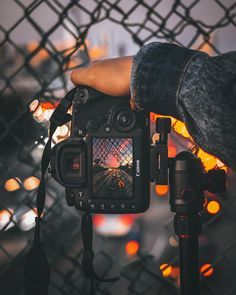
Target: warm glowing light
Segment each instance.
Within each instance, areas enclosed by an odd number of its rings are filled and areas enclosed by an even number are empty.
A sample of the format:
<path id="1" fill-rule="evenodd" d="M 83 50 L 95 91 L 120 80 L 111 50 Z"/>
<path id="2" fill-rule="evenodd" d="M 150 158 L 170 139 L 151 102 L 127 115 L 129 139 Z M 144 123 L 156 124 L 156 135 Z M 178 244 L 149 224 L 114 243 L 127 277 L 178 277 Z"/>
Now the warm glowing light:
<path id="1" fill-rule="evenodd" d="M 154 113 L 151 112 L 150 115 L 150 119 L 151 123 L 155 123 L 154 124 L 156 123 L 156 119 L 159 118 L 171 118 L 171 126 L 172 126 L 176 123 L 177 119 L 174 119 L 176 118 L 170 116 L 166 116 Z"/>
<path id="2" fill-rule="evenodd" d="M 48 110 L 49 109 L 54 110 L 55 108 L 54 104 L 50 102 L 43 102 L 40 104 L 43 111 Z"/>
<path id="3" fill-rule="evenodd" d="M 207 204 L 207 208 L 206 206 L 208 213 L 209 213 L 213 215 L 217 214 L 220 210 L 220 206 L 219 202 L 214 200 L 215 201 L 211 201 Z"/>
<path id="4" fill-rule="evenodd" d="M 155 123 L 156 122 L 157 114 L 156 114 L 152 112 L 150 112 L 150 119 L 151 123 Z"/>
<path id="5" fill-rule="evenodd" d="M 37 215 L 35 211 L 33 210 L 29 210 L 28 212 L 24 213 L 21 217 L 21 219 L 19 225 L 22 230 L 25 231 L 29 230 L 34 227 L 35 223 L 35 218 Z"/>
<path id="6" fill-rule="evenodd" d="M 123 215 L 119 218 L 121 218 L 122 225 L 123 224 L 127 226 L 132 225 L 134 222 L 134 216 L 132 215 Z"/>
<path id="7" fill-rule="evenodd" d="M 160 270 L 162 271 L 162 275 L 165 277 L 167 277 L 171 275 L 172 271 L 172 266 L 165 263 L 165 264 L 160 265 Z"/>
<path id="8" fill-rule="evenodd" d="M 25 189 L 31 191 L 29 190 L 33 190 L 35 189 L 39 186 L 40 180 L 34 176 L 33 176 L 26 178 L 23 183 L 23 185 Z"/>
<path id="9" fill-rule="evenodd" d="M 172 235 L 169 239 L 169 244 L 173 247 L 177 247 L 178 246 L 178 242 Z"/>
<path id="10" fill-rule="evenodd" d="M 222 162 L 218 159 L 217 160 L 217 167 L 225 171 L 226 173 L 227 171 L 227 166 Z"/>
<path id="11" fill-rule="evenodd" d="M 125 186 L 125 182 L 123 180 L 119 179 L 118 182 L 119 189 L 120 188 L 124 188 Z"/>
<path id="12" fill-rule="evenodd" d="M 105 165 L 112 168 L 116 168 L 120 167 L 120 164 L 116 156 L 112 155 L 113 154 L 108 154 L 106 159 L 105 161 Z"/>
<path id="13" fill-rule="evenodd" d="M 179 267 L 173 267 L 172 265 L 171 277 L 177 280 L 177 282 L 178 284 L 178 280 L 180 276 L 180 271 Z"/>
<path id="14" fill-rule="evenodd" d="M 92 59 L 97 59 L 95 60 L 100 59 L 106 57 L 108 54 L 108 49 L 104 46 L 105 47 L 101 47 L 93 46 L 93 47 L 89 49 L 89 53 Z"/>
<path id="15" fill-rule="evenodd" d="M 36 111 L 36 110 L 39 105 L 39 101 L 36 99 L 34 100 L 30 103 L 29 108 L 30 112 L 32 112 L 32 113 Z"/>
<path id="16" fill-rule="evenodd" d="M 168 193 L 169 187 L 168 185 L 156 185 L 155 187 L 155 191 L 157 195 L 162 196 L 164 196 Z"/>
<path id="17" fill-rule="evenodd" d="M 191 137 L 186 127 L 185 123 L 184 123 L 180 121 L 176 120 L 176 121 L 173 126 L 174 131 L 186 138 L 191 138 Z"/>
<path id="18" fill-rule="evenodd" d="M 31 40 L 27 45 L 27 50 L 31 53 L 35 53 L 30 61 L 30 62 L 33 66 L 37 66 L 38 65 L 44 60 L 48 59 L 50 55 L 47 49 L 40 47 L 39 42 L 35 40 Z"/>
<path id="19" fill-rule="evenodd" d="M 4 187 L 7 191 L 12 192 L 20 189 L 21 183 L 20 179 L 16 177 L 14 178 L 9 179 L 5 182 Z"/>
<path id="20" fill-rule="evenodd" d="M 203 276 L 208 277 L 212 275 L 214 271 L 212 265 L 210 264 L 205 264 L 201 266 L 200 271 L 200 272 Z"/>
<path id="21" fill-rule="evenodd" d="M 140 246 L 138 242 L 134 240 L 130 241 L 126 244 L 125 250 L 126 248 L 126 253 L 129 255 L 133 255 L 137 254 L 138 250 L 139 250 Z"/>
<path id="22" fill-rule="evenodd" d="M 11 209 L 5 210 L 7 209 L 0 211 L 0 229 L 2 229 L 4 227 L 8 224 L 7 229 L 8 229 L 14 225 L 13 222 L 11 226 L 11 219 L 13 212 L 13 210 Z"/>
<path id="23" fill-rule="evenodd" d="M 152 142 L 154 143 L 159 140 L 159 134 L 158 133 L 154 133 L 152 137 Z"/>
<path id="24" fill-rule="evenodd" d="M 49 121 L 50 118 L 56 106 L 56 105 L 53 104 L 49 102 L 43 102 L 41 103 L 37 100 L 33 100 L 29 106 L 29 109 L 32 114 L 33 112 L 33 117 L 35 121 L 40 122 L 38 123 Z"/>
<path id="25" fill-rule="evenodd" d="M 69 134 L 69 127 L 67 125 L 63 125 L 63 126 L 58 127 L 55 132 L 53 136 L 53 139 L 55 143 L 58 143 L 67 138 L 68 138 Z"/>
<path id="26" fill-rule="evenodd" d="M 171 145 L 169 145 L 168 148 L 168 157 L 175 157 L 177 152 L 175 147 Z"/>
<path id="27" fill-rule="evenodd" d="M 197 155 L 201 160 L 202 161 L 204 166 L 207 171 L 214 168 L 217 164 L 217 158 L 212 155 L 209 154 L 200 149 L 198 153 L 197 154 Z"/>
<path id="28" fill-rule="evenodd" d="M 95 215 L 93 218 L 93 224 L 97 227 L 98 227 L 102 226 L 105 222 L 105 216 L 101 215 Z"/>

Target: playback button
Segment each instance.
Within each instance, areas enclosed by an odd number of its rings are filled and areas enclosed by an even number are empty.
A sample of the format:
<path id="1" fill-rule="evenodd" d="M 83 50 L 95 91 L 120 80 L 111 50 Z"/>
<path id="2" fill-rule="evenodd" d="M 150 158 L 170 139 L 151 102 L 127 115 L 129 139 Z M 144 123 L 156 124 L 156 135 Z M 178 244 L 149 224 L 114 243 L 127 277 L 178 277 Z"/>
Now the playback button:
<path id="1" fill-rule="evenodd" d="M 110 205 L 110 209 L 113 210 L 117 209 L 116 208 L 116 204 L 112 203 Z"/>
<path id="2" fill-rule="evenodd" d="M 83 191 L 79 191 L 78 194 L 79 198 L 83 198 L 85 194 L 84 193 Z"/>
<path id="3" fill-rule="evenodd" d="M 136 211 L 137 207 L 136 204 L 131 204 L 131 209 L 132 211 Z"/>

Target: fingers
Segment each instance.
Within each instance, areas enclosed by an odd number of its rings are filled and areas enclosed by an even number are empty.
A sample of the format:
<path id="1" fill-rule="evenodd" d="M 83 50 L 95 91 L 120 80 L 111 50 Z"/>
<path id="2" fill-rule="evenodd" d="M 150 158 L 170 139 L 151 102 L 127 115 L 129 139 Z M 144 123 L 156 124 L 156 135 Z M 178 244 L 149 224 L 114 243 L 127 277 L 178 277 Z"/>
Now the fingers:
<path id="1" fill-rule="evenodd" d="M 76 85 L 82 85 L 91 87 L 99 91 L 109 95 L 116 96 L 126 96 L 130 95 L 130 76 L 133 57 L 123 57 L 121 58 L 117 58 L 98 61 L 92 64 L 86 68 L 80 68 L 72 72 L 71 77 L 71 81 Z"/>
<path id="2" fill-rule="evenodd" d="M 81 85 L 93 87 L 92 82 L 91 72 L 89 67 L 85 68 L 80 68 L 73 71 L 72 70 L 71 76 L 71 80 L 73 84 L 77 85 Z"/>

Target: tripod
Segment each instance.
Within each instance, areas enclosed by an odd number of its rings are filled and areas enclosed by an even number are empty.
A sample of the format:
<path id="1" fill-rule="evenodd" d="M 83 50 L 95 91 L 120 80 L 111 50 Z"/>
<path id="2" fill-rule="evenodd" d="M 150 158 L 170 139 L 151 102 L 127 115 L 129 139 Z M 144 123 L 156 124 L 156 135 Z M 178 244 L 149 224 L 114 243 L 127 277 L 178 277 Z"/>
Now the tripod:
<path id="1" fill-rule="evenodd" d="M 181 295 L 200 295 L 199 253 L 199 247 L 198 238 L 202 231 L 202 223 L 200 213 L 203 209 L 204 197 L 204 189 L 214 193 L 226 192 L 226 175 L 224 170 L 211 170 L 204 174 L 203 170 L 201 160 L 190 152 L 186 151 L 181 152 L 174 158 L 168 158 L 168 135 L 171 131 L 171 120 L 168 118 L 159 118 L 156 122 L 156 130 L 159 135 L 159 140 L 155 142 L 155 146 L 151 150 L 151 163 L 153 163 L 151 169 L 151 179 L 158 184 L 169 184 L 170 192 L 170 207 L 172 212 L 176 213 L 174 220 L 174 230 L 179 239 L 179 253 L 180 279 Z"/>

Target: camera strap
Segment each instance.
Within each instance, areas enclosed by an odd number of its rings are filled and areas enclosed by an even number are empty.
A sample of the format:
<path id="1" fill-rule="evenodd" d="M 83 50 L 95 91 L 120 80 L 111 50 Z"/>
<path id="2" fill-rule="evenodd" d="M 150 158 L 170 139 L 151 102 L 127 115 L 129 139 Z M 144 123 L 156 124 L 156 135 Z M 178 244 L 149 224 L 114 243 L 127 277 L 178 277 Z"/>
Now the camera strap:
<path id="1" fill-rule="evenodd" d="M 42 245 L 40 239 L 40 225 L 42 221 L 42 217 L 45 204 L 45 174 L 49 165 L 51 154 L 51 147 L 52 137 L 58 126 L 62 126 L 71 120 L 71 115 L 66 113 L 72 105 L 72 102 L 77 89 L 73 88 L 72 90 L 68 92 L 54 111 L 50 119 L 49 138 L 45 146 L 42 157 L 41 166 L 41 178 L 37 194 L 37 216 L 35 219 L 36 224 L 35 227 L 33 244 L 26 257 L 24 276 L 25 295 L 48 295 L 48 290 L 50 274 L 48 261 L 45 253 L 42 248 Z"/>
<path id="2" fill-rule="evenodd" d="M 42 221 L 46 193 L 45 184 L 45 175 L 50 162 L 52 137 L 58 126 L 62 126 L 71 120 L 71 115 L 67 113 L 71 106 L 75 95 L 79 92 L 79 88 L 72 88 L 61 101 L 54 111 L 50 119 L 49 138 L 45 146 L 42 157 L 41 166 L 41 179 L 37 194 L 37 216 L 35 219 L 36 224 L 35 227 L 33 244 L 27 255 L 26 259 L 24 275 L 25 295 L 48 295 L 48 289 L 50 277 L 50 273 L 48 261 L 45 253 L 42 248 L 42 244 L 40 238 L 40 225 Z M 94 288 L 93 283 L 94 279 L 104 282 L 112 282 L 118 280 L 118 277 L 112 278 L 101 278 L 95 273 L 93 265 L 94 254 L 92 246 L 93 234 L 93 226 L 92 217 L 89 212 L 85 212 L 82 217 L 81 226 L 82 237 L 84 248 L 82 264 L 85 277 L 90 279 L 91 283 L 90 295 L 94 295 Z M 86 103 L 81 96 L 81 105 Z"/>
<path id="3" fill-rule="evenodd" d="M 93 264 L 94 254 L 92 245 L 93 235 L 93 223 L 91 214 L 87 212 L 85 212 L 82 217 L 81 228 L 82 237 L 84 248 L 82 264 L 85 277 L 90 279 L 91 283 L 90 295 L 94 295 L 94 288 L 93 283 L 94 279 L 98 280 L 102 282 L 113 282 L 119 280 L 119 277 L 109 278 L 102 278 L 100 277 L 95 273 Z"/>

